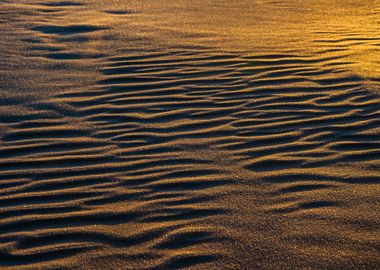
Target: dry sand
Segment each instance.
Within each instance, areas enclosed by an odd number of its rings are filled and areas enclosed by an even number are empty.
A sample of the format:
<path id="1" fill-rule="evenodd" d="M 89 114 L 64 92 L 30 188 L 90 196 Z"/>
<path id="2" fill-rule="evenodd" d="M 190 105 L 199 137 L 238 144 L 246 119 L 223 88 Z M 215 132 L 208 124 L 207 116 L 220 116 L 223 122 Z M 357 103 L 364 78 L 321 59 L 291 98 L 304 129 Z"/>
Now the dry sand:
<path id="1" fill-rule="evenodd" d="M 0 8 L 0 268 L 9 269 L 322 269 L 380 269 L 380 0 L 312 0 L 308 1 L 286 0 L 152 0 L 130 1 L 106 0 L 45 1 L 39 0 L 1 0 Z"/>

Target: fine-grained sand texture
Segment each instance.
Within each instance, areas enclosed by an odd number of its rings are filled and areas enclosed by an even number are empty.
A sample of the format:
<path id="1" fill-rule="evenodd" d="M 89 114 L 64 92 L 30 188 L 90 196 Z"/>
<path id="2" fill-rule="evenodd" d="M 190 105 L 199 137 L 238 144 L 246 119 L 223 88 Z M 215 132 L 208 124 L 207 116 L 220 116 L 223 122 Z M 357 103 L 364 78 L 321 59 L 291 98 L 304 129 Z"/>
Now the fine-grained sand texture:
<path id="1" fill-rule="evenodd" d="M 81 0 L 70 1 L 2 0 L 0 7 L 0 268 L 9 269 L 354 269 L 380 269 L 380 0 L 347 1 L 245 0 L 159 0 L 155 1 Z"/>

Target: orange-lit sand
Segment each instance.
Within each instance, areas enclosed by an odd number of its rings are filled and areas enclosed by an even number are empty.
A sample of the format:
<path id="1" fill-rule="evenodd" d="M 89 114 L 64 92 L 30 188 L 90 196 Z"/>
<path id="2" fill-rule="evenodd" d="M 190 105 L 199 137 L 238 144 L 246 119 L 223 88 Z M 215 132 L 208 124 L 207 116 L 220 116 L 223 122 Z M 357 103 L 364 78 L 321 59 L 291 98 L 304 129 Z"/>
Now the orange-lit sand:
<path id="1" fill-rule="evenodd" d="M 286 0 L 149 0 L 131 1 L 109 0 L 44 1 L 30 0 L 4 0 L 0 5 L 0 268 L 9 269 L 261 269 L 380 269 L 380 0 L 312 0 L 308 1 Z"/>

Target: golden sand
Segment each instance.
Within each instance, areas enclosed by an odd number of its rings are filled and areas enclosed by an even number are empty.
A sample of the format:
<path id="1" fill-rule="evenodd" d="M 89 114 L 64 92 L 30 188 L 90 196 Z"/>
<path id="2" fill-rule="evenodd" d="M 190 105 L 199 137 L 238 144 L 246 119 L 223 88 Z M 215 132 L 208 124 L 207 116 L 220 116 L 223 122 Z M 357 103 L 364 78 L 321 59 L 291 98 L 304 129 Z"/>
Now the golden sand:
<path id="1" fill-rule="evenodd" d="M 0 3 L 0 268 L 9 269 L 350 269 L 380 269 L 380 0 L 349 1 L 245 0 L 162 0 L 152 1 L 86 0 L 66 1 L 8 0 Z"/>

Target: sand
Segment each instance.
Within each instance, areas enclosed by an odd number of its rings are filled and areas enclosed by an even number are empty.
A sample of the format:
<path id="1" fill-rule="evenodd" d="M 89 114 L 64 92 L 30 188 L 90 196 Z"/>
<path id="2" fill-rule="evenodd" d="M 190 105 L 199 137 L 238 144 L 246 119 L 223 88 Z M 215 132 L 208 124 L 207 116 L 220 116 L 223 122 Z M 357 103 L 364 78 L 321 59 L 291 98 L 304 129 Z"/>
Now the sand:
<path id="1" fill-rule="evenodd" d="M 380 2 L 376 0 L 349 1 L 193 0 L 122 1 L 112 0 L 91 1 L 87 0 L 66 1 L 4 0 L 0 5 L 0 268 L 9 269 L 331 269 L 380 269 Z"/>

